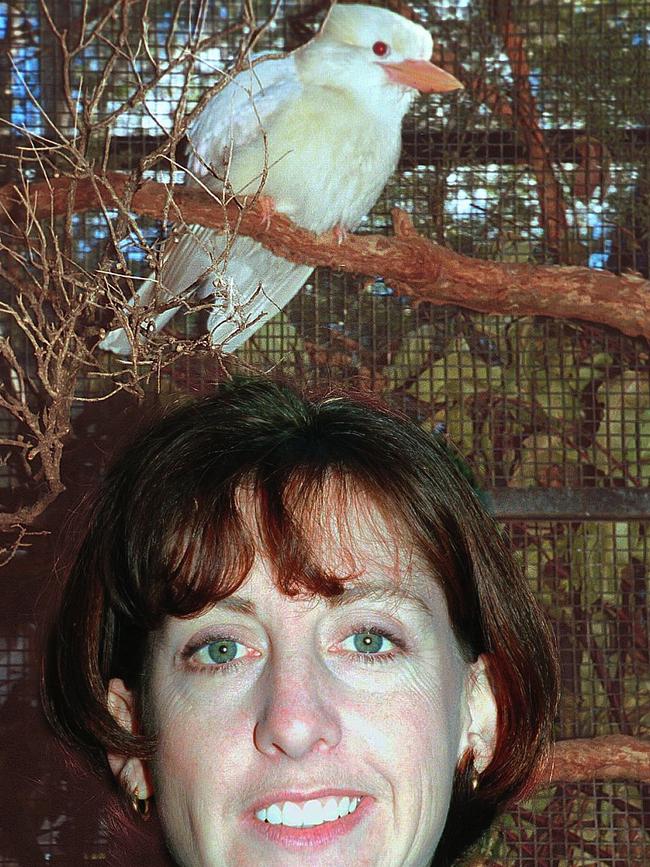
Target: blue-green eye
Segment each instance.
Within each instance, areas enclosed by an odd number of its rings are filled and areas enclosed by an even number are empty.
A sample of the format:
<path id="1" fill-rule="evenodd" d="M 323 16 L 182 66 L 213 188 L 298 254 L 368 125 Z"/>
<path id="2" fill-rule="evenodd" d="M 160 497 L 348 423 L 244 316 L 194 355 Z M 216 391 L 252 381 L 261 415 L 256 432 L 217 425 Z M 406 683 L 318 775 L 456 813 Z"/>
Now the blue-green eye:
<path id="1" fill-rule="evenodd" d="M 353 641 L 353 648 L 345 648 L 345 642 L 343 644 L 344 649 L 350 650 L 357 653 L 374 655 L 375 654 L 392 650 L 395 645 L 388 637 L 377 631 L 366 630 L 356 632 L 344 641 Z M 386 646 L 387 642 L 390 647 Z"/>
<path id="2" fill-rule="evenodd" d="M 194 652 L 194 658 L 198 663 L 206 665 L 224 665 L 245 655 L 245 646 L 234 640 L 226 638 L 222 638 L 205 644 Z"/>

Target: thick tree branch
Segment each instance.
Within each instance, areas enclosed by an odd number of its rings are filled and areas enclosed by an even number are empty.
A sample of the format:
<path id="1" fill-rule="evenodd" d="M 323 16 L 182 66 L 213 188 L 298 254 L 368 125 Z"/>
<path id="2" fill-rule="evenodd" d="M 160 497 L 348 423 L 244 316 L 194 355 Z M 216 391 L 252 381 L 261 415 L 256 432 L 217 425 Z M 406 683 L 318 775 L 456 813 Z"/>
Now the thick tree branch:
<path id="1" fill-rule="evenodd" d="M 592 779 L 605 780 L 626 780 L 642 782 L 650 782 L 650 741 L 623 735 L 613 735 L 584 739 L 578 739 L 558 742 L 555 747 L 540 788 L 559 783 L 574 783 L 587 781 Z"/>
<path id="2" fill-rule="evenodd" d="M 136 191 L 131 204 L 134 213 L 155 218 L 168 212 L 169 218 L 216 228 L 238 223 L 238 232 L 259 241 L 276 254 L 293 261 L 367 275 L 380 275 L 397 293 L 437 305 L 454 304 L 489 314 L 525 316 L 539 315 L 580 319 L 616 328 L 626 335 L 650 338 L 650 282 L 635 274 L 618 275 L 578 266 L 540 266 L 473 259 L 443 247 L 417 234 L 405 212 L 393 210 L 395 236 L 371 235 L 351 235 L 341 242 L 332 233 L 318 237 L 300 228 L 281 214 L 274 215 L 267 230 L 258 207 L 246 208 L 243 214 L 235 201 L 225 206 L 209 193 L 175 187 L 170 208 L 170 187 L 149 180 Z M 77 212 L 99 208 L 98 189 L 106 207 L 115 207 L 129 176 L 111 172 L 104 183 L 99 179 L 77 179 L 73 208 Z M 37 218 L 65 212 L 71 179 L 60 178 L 30 186 L 31 206 Z M 18 193 L 13 187 L 0 188 L 0 219 L 8 214 L 17 218 L 22 207 Z"/>

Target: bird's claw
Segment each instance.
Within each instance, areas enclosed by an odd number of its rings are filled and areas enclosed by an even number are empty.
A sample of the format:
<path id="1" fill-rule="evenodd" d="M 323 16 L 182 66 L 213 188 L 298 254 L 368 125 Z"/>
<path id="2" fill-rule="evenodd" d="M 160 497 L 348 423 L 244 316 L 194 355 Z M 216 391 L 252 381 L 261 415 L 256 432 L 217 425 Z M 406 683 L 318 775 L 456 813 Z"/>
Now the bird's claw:
<path id="1" fill-rule="evenodd" d="M 349 233 L 346 228 L 339 224 L 337 224 L 334 228 L 333 232 L 337 242 L 339 245 L 346 241 L 348 237 Z"/>
<path id="2" fill-rule="evenodd" d="M 270 229 L 272 218 L 276 211 L 275 200 L 269 196 L 261 196 L 258 200 L 258 204 L 260 211 L 260 221 L 263 228 L 267 231 Z"/>

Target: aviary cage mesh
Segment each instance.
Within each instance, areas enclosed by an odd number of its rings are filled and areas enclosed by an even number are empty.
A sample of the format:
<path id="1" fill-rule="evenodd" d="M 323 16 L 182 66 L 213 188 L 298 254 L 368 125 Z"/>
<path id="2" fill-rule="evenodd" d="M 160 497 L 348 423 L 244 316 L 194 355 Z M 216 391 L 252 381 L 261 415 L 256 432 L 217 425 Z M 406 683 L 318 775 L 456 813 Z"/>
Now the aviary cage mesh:
<path id="1" fill-rule="evenodd" d="M 343 381 L 374 390 L 429 429 L 442 422 L 498 508 L 503 491 L 536 492 L 534 510 L 520 497 L 504 519 L 511 543 L 555 625 L 561 656 L 563 693 L 556 734 L 561 740 L 609 735 L 647 736 L 650 719 L 648 608 L 650 513 L 641 506 L 616 514 L 618 499 L 594 520 L 577 505 L 597 493 L 642 492 L 650 482 L 650 350 L 648 343 L 593 324 L 537 317 L 484 315 L 451 306 L 441 307 L 397 293 L 380 275 L 362 279 L 319 268 L 294 300 L 237 353 L 244 361 L 265 370 L 277 365 L 301 382 Z M 473 257 L 538 264 L 584 264 L 618 273 L 631 269 L 647 277 L 650 246 L 650 3 L 643 0 L 522 2 L 446 0 L 409 7 L 432 32 L 440 58 L 453 59 L 481 86 L 457 96 L 421 99 L 405 122 L 399 169 L 359 232 L 390 232 L 392 207 L 407 209 L 420 233 Z M 0 753 L 9 785 L 0 782 L 0 864 L 27 867 L 38 863 L 75 864 L 106 857 L 106 833 L 98 823 L 103 798 L 76 791 L 76 776 L 50 770 L 46 735 L 30 743 L 23 721 L 36 718 L 38 660 L 34 650 L 38 621 L 18 591 L 0 614 L 0 718 L 7 731 Z M 640 866 L 650 863 L 650 787 L 632 779 L 556 785 L 519 806 L 498 823 L 481 847 L 487 864 Z M 72 133 L 59 82 L 59 56 L 38 1 L 0 2 L 0 105 L 3 117 L 47 136 L 49 121 Z M 219 33 L 241 16 L 238 3 L 157 1 L 127 5 L 128 15 L 146 15 L 153 51 L 179 50 L 194 27 Z M 145 105 L 123 114 L 112 130 L 110 168 L 129 169 L 156 145 L 179 97 L 181 70 L 164 80 Z M 505 33 L 515 33 L 523 47 L 547 163 L 532 165 L 529 142 L 502 107 L 523 98 Z M 302 42 L 326 6 L 280 1 L 277 16 L 256 48 L 285 50 Z M 77 216 L 74 226 L 74 255 L 93 266 L 106 235 L 104 220 L 92 212 Z M 233 32 L 203 58 L 188 95 L 194 100 L 233 59 L 240 38 Z M 186 388 L 201 379 L 208 388 L 211 373 L 183 360 L 149 388 L 152 394 Z M 560 249 L 540 218 L 540 190 L 555 183 L 566 224 Z M 127 99 L 135 84 L 132 73 L 117 62 L 101 110 L 110 113 Z M 79 80 L 96 76 L 112 47 L 108 42 L 77 57 Z M 80 0 L 51 0 L 49 7 L 59 25 L 72 26 L 81 14 Z M 77 411 L 78 441 L 98 436 L 97 420 L 81 405 Z M 142 253 L 132 237 L 122 243 L 135 273 L 147 273 Z M 204 327 L 200 315 L 176 318 L 171 327 L 193 335 Z M 16 129 L 5 125 L 0 131 L 4 152 L 17 148 Z M 89 4 L 89 20 L 98 20 L 110 4 L 99 0 Z M 568 495 L 561 517 L 551 507 L 558 491 Z M 273 12 L 273 3 L 254 3 L 259 21 Z M 156 221 L 141 220 L 148 239 L 161 233 Z M 98 394 L 97 379 L 87 379 L 79 396 Z M 12 581 L 20 584 L 23 556 L 11 565 Z M 165 180 L 173 173 L 162 165 L 150 175 Z M 6 161 L 3 180 L 11 181 L 14 163 Z M 10 468 L 4 468 L 3 484 L 12 485 Z"/>

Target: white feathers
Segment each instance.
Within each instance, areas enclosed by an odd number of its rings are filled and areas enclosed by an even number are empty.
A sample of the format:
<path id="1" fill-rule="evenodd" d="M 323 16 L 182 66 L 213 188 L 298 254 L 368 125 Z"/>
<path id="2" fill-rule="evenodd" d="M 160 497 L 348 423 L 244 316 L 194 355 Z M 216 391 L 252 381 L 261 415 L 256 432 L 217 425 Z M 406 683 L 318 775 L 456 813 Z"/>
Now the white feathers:
<path id="1" fill-rule="evenodd" d="M 430 60 L 433 47 L 431 35 L 422 26 L 386 9 L 358 4 L 333 5 L 321 31 L 324 37 L 334 42 L 354 45 L 358 47 L 371 47 L 377 39 L 388 43 L 393 52 L 404 58 Z"/>
<path id="2" fill-rule="evenodd" d="M 423 28 L 386 10 L 360 5 L 335 5 L 320 32 L 311 42 L 284 58 L 263 60 L 241 72 L 209 102 L 187 133 L 190 144 L 187 186 L 205 185 L 219 194 L 251 195 L 258 191 L 263 173 L 268 173 L 261 195 L 272 198 L 275 208 L 309 231 L 320 233 L 338 226 L 352 230 L 376 202 L 399 157 L 401 121 L 416 91 L 391 83 L 372 48 L 377 39 L 390 44 L 392 62 L 402 59 L 429 60 L 432 40 Z M 212 343 L 230 353 L 291 300 L 313 269 L 285 261 L 246 237 L 237 237 L 228 251 L 223 233 L 193 225 L 176 241 L 167 244 L 158 284 L 147 280 L 132 302 L 141 305 L 215 295 L 208 326 Z M 130 344 L 122 328 L 113 330 L 99 347 L 120 354 L 129 354 Z M 153 326 L 161 329 L 183 304 L 154 317 Z"/>
<path id="3" fill-rule="evenodd" d="M 209 175 L 208 165 L 225 167 L 224 158 L 233 144 L 242 149 L 259 138 L 261 129 L 265 128 L 276 111 L 288 101 L 300 99 L 302 92 L 302 85 L 296 71 L 295 55 L 273 58 L 267 55 L 269 59 L 251 66 L 235 76 L 229 84 L 212 98 L 188 130 L 189 148 L 188 170 L 199 177 Z M 253 56 L 251 62 L 259 59 Z"/>

